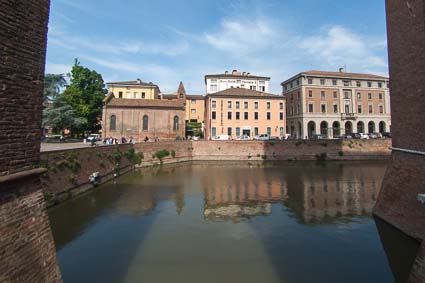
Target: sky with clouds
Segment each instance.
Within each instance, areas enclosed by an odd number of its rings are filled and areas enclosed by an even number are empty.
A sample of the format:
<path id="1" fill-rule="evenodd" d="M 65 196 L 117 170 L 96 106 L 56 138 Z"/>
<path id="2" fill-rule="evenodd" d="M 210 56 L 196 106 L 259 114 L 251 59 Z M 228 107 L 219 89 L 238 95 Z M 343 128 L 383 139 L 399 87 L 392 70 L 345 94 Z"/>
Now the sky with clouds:
<path id="1" fill-rule="evenodd" d="M 335 70 L 346 65 L 348 72 L 361 72 L 388 75 L 386 40 L 385 11 L 384 0 L 359 0 L 355 1 L 339 0 L 248 0 L 244 1 L 220 0 L 157 0 L 153 1 L 143 0 L 52 0 L 49 28 L 46 73 L 68 73 L 74 62 L 74 58 L 78 58 L 82 65 L 100 72 L 106 82 L 140 79 L 158 84 L 163 93 L 175 92 L 181 80 L 189 94 L 205 94 L 204 75 L 236 69 L 258 75 L 271 77 L 270 93 L 281 93 L 280 83 L 299 72 L 309 70 Z"/>

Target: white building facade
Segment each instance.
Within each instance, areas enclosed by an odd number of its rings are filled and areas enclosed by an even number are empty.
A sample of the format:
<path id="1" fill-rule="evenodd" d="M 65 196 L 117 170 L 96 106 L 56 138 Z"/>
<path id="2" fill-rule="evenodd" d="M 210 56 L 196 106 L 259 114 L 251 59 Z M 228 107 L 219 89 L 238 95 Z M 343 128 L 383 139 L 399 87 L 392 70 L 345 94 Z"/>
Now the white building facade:
<path id="1" fill-rule="evenodd" d="M 310 138 L 316 134 L 322 134 L 329 138 L 338 137 L 345 134 L 358 133 L 379 133 L 390 132 L 391 122 L 391 117 L 389 83 L 389 78 L 370 74 L 347 73 L 342 71 L 338 72 L 310 71 L 300 73 L 281 83 L 283 94 L 286 98 L 287 114 L 287 132 L 297 139 Z"/>
<path id="2" fill-rule="evenodd" d="M 269 87 L 270 77 L 254 76 L 247 72 L 238 72 L 236 69 L 231 72 L 225 71 L 225 74 L 214 74 L 205 76 L 206 92 L 208 94 L 216 93 L 217 92 L 232 88 L 241 88 L 268 93 L 269 91 Z"/>

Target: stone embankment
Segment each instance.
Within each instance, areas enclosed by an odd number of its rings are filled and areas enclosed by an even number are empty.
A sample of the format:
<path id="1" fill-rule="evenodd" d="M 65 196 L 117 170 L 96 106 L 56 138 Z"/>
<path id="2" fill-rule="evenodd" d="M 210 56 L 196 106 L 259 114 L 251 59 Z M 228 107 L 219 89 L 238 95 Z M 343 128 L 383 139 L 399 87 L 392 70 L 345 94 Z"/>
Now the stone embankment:
<path id="1" fill-rule="evenodd" d="M 315 160 L 320 161 L 387 160 L 390 155 L 391 140 L 325 140 L 321 141 L 270 141 L 266 142 L 256 141 L 186 141 L 128 144 L 42 152 L 40 166 L 46 168 L 47 172 L 41 177 L 44 194 L 48 205 L 53 205 L 92 189 L 94 185 L 89 178 L 93 173 L 98 172 L 99 176 L 95 184 L 99 184 L 108 181 L 119 175 L 129 171 L 136 167 L 141 167 L 190 161 L 292 161 Z"/>

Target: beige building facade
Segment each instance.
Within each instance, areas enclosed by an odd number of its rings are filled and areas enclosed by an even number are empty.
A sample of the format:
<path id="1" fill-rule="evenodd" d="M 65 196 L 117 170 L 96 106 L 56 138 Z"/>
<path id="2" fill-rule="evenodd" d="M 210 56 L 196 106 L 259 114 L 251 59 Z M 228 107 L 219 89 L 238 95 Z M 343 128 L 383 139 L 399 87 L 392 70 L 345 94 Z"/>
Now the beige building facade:
<path id="1" fill-rule="evenodd" d="M 271 136 L 284 137 L 286 124 L 285 99 L 282 95 L 277 95 L 240 88 L 230 88 L 230 89 L 207 95 L 205 99 L 206 115 L 205 113 L 206 139 L 213 139 L 219 136 L 226 135 L 233 139 L 243 135 L 246 135 L 252 138 L 257 135 L 268 134 Z"/>
<path id="2" fill-rule="evenodd" d="M 129 99 L 158 99 L 160 91 L 159 87 L 151 82 L 147 83 L 137 79 L 136 81 L 114 82 L 108 83 L 106 84 L 108 88 L 109 93 L 113 93 L 116 98 Z"/>
<path id="3" fill-rule="evenodd" d="M 389 85 L 389 78 L 370 74 L 347 73 L 342 71 L 336 72 L 312 71 L 300 73 L 281 83 L 283 94 L 286 98 L 287 120 L 287 132 L 297 139 L 310 138 L 316 134 L 322 134 L 329 138 L 337 137 L 345 134 L 358 133 L 377 133 L 390 132 L 391 122 L 391 117 Z"/>
<path id="4" fill-rule="evenodd" d="M 205 118 L 205 96 L 201 95 L 187 95 L 186 98 L 186 122 L 197 122 L 199 123 L 204 122 Z"/>

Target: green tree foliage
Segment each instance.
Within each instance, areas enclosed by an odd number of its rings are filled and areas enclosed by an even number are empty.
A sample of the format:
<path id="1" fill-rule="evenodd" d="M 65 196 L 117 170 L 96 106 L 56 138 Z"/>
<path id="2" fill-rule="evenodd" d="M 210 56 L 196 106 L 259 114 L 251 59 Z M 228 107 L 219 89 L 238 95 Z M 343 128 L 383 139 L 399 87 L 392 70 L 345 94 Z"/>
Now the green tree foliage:
<path id="1" fill-rule="evenodd" d="M 81 133 L 83 131 L 95 131 L 100 128 L 99 121 L 101 117 L 102 109 L 102 102 L 107 92 L 102 76 L 96 72 L 80 65 L 80 63 L 77 58 L 70 74 L 70 83 L 66 88 L 62 95 L 64 101 L 74 109 L 76 116 L 86 120 L 86 123 L 77 129 L 77 133 Z"/>
<path id="2" fill-rule="evenodd" d="M 44 98 L 49 97 L 53 99 L 59 95 L 60 94 L 60 90 L 64 87 L 66 83 L 66 78 L 65 80 L 64 74 L 47 74 L 45 75 L 44 84 L 44 93 L 43 91 Z"/>
<path id="3" fill-rule="evenodd" d="M 75 111 L 69 104 L 65 103 L 61 97 L 57 97 L 54 101 L 52 109 L 45 109 L 43 112 L 43 125 L 50 125 L 53 129 L 54 132 L 61 132 L 65 129 L 70 129 L 68 130 L 74 131 L 81 128 L 82 126 L 88 124 L 85 118 L 78 117 Z"/>

